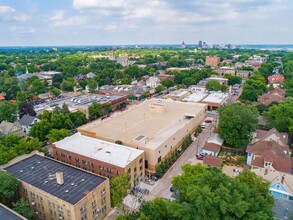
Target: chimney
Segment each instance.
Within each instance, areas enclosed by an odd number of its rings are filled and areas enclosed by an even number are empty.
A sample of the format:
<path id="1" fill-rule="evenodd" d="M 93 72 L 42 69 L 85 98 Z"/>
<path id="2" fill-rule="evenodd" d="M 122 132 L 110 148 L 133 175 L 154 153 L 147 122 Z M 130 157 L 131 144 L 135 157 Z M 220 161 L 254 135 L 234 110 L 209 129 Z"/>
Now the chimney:
<path id="1" fill-rule="evenodd" d="M 57 173 L 56 171 L 56 180 L 58 185 L 63 185 L 64 183 L 63 172 L 58 171 Z"/>
<path id="2" fill-rule="evenodd" d="M 284 184 L 285 175 L 282 175 L 281 179 L 281 183 Z"/>

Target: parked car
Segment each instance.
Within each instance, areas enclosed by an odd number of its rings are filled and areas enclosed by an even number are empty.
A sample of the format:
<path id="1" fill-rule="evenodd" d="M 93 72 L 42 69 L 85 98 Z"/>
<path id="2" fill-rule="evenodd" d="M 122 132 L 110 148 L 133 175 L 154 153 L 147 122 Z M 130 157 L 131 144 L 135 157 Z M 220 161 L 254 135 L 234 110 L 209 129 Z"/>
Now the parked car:
<path id="1" fill-rule="evenodd" d="M 171 193 L 172 192 L 174 192 L 174 187 L 172 185 L 170 188 Z"/>
<path id="2" fill-rule="evenodd" d="M 212 123 L 212 120 L 205 120 L 205 123 Z"/>
<path id="3" fill-rule="evenodd" d="M 204 159 L 204 155 L 200 154 L 197 154 L 196 157 L 198 160 L 203 160 Z"/>

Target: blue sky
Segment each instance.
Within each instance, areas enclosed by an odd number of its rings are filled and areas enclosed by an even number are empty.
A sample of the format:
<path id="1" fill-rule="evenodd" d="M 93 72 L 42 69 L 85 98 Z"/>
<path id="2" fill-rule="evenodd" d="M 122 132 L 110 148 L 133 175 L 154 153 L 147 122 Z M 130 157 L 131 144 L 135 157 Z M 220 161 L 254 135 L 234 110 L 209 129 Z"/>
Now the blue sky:
<path id="1" fill-rule="evenodd" d="M 0 0 L 0 46 L 33 45 L 109 45 L 132 44 L 180 44 L 183 40 L 188 44 L 194 44 L 201 40 L 211 43 L 260 44 L 293 44 L 293 0 L 169 0 L 47 0 Z"/>

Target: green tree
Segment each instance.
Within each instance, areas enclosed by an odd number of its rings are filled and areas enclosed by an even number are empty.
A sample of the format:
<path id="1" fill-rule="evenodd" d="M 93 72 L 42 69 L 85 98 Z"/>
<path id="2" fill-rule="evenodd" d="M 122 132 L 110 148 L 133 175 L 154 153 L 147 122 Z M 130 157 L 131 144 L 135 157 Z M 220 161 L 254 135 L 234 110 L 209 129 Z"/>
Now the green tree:
<path id="1" fill-rule="evenodd" d="M 0 174 L 0 202 L 5 204 L 8 205 L 13 201 L 17 191 L 18 187 L 20 183 L 15 177 L 4 171 L 1 171 Z"/>
<path id="2" fill-rule="evenodd" d="M 127 173 L 123 173 L 122 175 L 114 177 L 114 178 L 110 180 L 110 186 L 111 202 L 111 206 L 114 207 L 122 205 L 123 199 L 126 197 L 131 186 L 129 182 L 128 181 L 128 175 Z"/>
<path id="3" fill-rule="evenodd" d="M 265 79 L 262 75 L 258 74 L 255 74 L 248 79 L 243 87 L 243 91 L 240 97 L 240 98 L 244 100 L 255 101 L 257 100 L 258 96 L 265 92 L 267 89 Z"/>
<path id="4" fill-rule="evenodd" d="M 98 85 L 96 81 L 93 79 L 89 79 L 88 78 L 87 83 L 89 90 L 90 93 L 95 93 Z"/>
<path id="5" fill-rule="evenodd" d="M 235 103 L 231 105 L 226 106 L 219 109 L 219 120 L 218 131 L 220 135 L 230 147 L 242 148 L 246 147 L 249 143 L 251 139 L 251 133 L 257 128 L 258 122 L 257 118 L 258 116 L 258 112 L 256 108 L 249 105 L 240 105 Z"/>
<path id="6" fill-rule="evenodd" d="M 59 129 L 61 130 L 56 129 L 52 129 L 47 136 L 47 137 L 51 143 L 53 143 L 60 140 L 64 139 L 66 137 L 70 136 L 71 134 L 70 130 L 64 129 Z"/>
<path id="7" fill-rule="evenodd" d="M 279 103 L 271 106 L 268 111 L 263 113 L 268 122 L 268 126 L 271 128 L 275 128 L 280 132 L 288 132 L 293 135 L 293 130 L 290 129 L 293 127 L 293 99 L 289 99 Z"/>
<path id="8" fill-rule="evenodd" d="M 234 76 L 230 74 L 226 74 L 224 77 L 228 79 L 228 85 L 230 85 L 241 84 L 242 82 L 242 78 L 239 76 Z"/>
<path id="9" fill-rule="evenodd" d="M 170 79 L 166 79 L 162 81 L 162 85 L 168 88 L 173 87 L 175 84 L 176 83 L 172 80 Z"/>
<path id="10" fill-rule="evenodd" d="M 160 93 L 161 92 L 165 89 L 163 85 L 158 85 L 155 89 L 156 94 L 157 93 Z"/>
<path id="11" fill-rule="evenodd" d="M 39 122 L 35 123 L 33 127 L 30 130 L 30 136 L 35 137 L 42 141 L 45 141 L 46 139 L 46 137 L 51 129 L 52 129 L 52 127 L 51 123 L 47 120 L 42 120 Z"/>
<path id="12" fill-rule="evenodd" d="M 5 101 L 1 102 L 0 103 L 0 124 L 3 120 L 4 121 L 14 122 L 16 120 L 17 116 L 18 108 L 18 104 L 16 103 Z"/>
<path id="13" fill-rule="evenodd" d="M 59 89 L 55 87 L 54 86 L 51 90 L 51 91 L 55 97 L 58 97 L 61 93 L 60 89 Z"/>
<path id="14" fill-rule="evenodd" d="M 205 88 L 209 91 L 220 91 L 222 89 L 222 85 L 216 80 L 210 80 L 210 81 L 206 83 Z"/>
<path id="15" fill-rule="evenodd" d="M 69 116 L 72 122 L 72 126 L 73 128 L 78 127 L 86 123 L 87 121 L 86 115 L 82 112 L 81 112 L 77 111 L 79 112 L 74 112 L 70 113 L 70 115 Z"/>
<path id="16" fill-rule="evenodd" d="M 21 91 L 17 92 L 16 98 L 19 103 L 23 103 L 31 101 L 33 98 L 33 94 L 31 92 L 27 91 Z"/>
<path id="17" fill-rule="evenodd" d="M 31 93 L 34 94 L 38 95 L 39 94 L 44 93 L 46 92 L 46 88 L 42 81 L 41 81 L 38 79 L 37 79 L 32 82 L 32 86 L 30 90 Z"/>
<path id="18" fill-rule="evenodd" d="M 289 97 L 293 97 L 293 77 L 290 79 L 286 79 L 284 83 L 284 87 L 286 92 L 286 96 Z"/>
<path id="19" fill-rule="evenodd" d="M 96 102 L 92 102 L 89 107 L 88 110 L 89 108 L 89 119 L 92 120 L 93 120 L 100 117 L 104 115 L 105 113 L 102 108 L 101 104 Z"/>
<path id="20" fill-rule="evenodd" d="M 29 220 L 33 219 L 33 212 L 31 210 L 28 202 L 22 198 L 16 202 L 12 204 L 13 206 L 13 210 L 19 214 L 23 216 Z"/>

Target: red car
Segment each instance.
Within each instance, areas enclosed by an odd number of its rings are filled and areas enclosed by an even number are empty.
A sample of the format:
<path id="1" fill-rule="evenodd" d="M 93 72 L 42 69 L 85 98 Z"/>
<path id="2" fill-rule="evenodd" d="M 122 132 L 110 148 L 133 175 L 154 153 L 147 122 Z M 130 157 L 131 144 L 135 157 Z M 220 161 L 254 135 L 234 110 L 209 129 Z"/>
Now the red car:
<path id="1" fill-rule="evenodd" d="M 212 123 L 212 120 L 205 120 L 205 123 Z"/>

